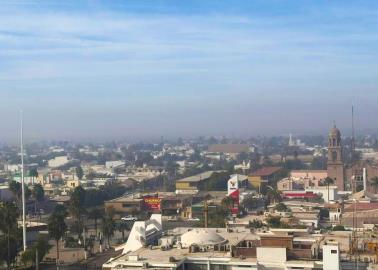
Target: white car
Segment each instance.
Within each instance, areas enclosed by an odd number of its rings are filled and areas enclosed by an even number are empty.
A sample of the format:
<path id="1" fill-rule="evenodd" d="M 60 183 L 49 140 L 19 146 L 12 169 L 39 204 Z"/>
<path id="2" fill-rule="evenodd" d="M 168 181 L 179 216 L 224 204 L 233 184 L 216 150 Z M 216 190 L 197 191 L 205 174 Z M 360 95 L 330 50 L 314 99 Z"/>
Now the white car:
<path id="1" fill-rule="evenodd" d="M 189 218 L 188 221 L 200 221 L 200 218 Z"/>
<path id="2" fill-rule="evenodd" d="M 133 216 L 129 215 L 130 216 L 126 216 L 122 218 L 121 219 L 121 220 L 126 221 L 137 221 L 137 218 Z"/>

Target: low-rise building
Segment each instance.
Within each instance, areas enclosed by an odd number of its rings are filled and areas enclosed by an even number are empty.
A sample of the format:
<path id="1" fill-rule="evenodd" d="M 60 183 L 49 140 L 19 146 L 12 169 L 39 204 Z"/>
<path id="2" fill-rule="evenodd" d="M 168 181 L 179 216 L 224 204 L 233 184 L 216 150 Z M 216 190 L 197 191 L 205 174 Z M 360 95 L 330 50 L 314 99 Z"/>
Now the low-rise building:
<path id="1" fill-rule="evenodd" d="M 282 168 L 280 167 L 264 167 L 252 173 L 248 176 L 248 179 L 250 186 L 258 189 L 261 190 L 261 188 L 267 185 L 274 183 L 279 180 L 279 174 L 282 170 Z"/>
<path id="2" fill-rule="evenodd" d="M 69 160 L 68 156 L 57 156 L 59 157 L 55 157 L 55 158 L 48 161 L 48 166 L 51 168 L 57 168 L 65 165 L 70 162 L 69 161 Z"/>
<path id="3" fill-rule="evenodd" d="M 199 174 L 184 178 L 176 181 L 176 194 L 191 194 L 193 195 L 198 193 L 201 189 L 201 185 L 202 185 L 204 181 L 208 180 L 216 171 L 208 171 Z"/>
<path id="4" fill-rule="evenodd" d="M 327 172 L 324 170 L 293 170 L 295 171 L 291 171 L 290 176 L 281 180 L 277 182 L 277 189 L 281 191 L 295 190 L 299 190 L 314 187 L 318 187 L 323 180 L 327 177 Z"/>
<path id="5" fill-rule="evenodd" d="M 110 260 L 103 265 L 103 270 L 130 269 L 191 270 L 249 270 L 253 269 L 260 270 L 291 270 L 296 269 L 317 270 L 321 269 L 328 270 L 339 270 L 346 269 L 340 258 L 340 248 L 337 242 L 324 241 L 323 235 L 312 235 L 304 233 L 296 235 L 294 230 L 261 232 L 253 233 L 246 229 L 238 228 L 233 229 L 217 228 L 178 228 L 162 233 L 159 221 L 154 217 L 150 221 L 135 223 L 127 243 L 116 248 L 123 250 L 123 254 Z M 360 264 L 362 269 L 366 269 L 366 264 Z"/>
<path id="6" fill-rule="evenodd" d="M 320 186 L 316 187 L 309 187 L 305 189 L 305 192 L 312 192 L 321 196 L 324 200 L 326 202 L 334 201 L 338 199 L 338 190 L 337 186 Z"/>

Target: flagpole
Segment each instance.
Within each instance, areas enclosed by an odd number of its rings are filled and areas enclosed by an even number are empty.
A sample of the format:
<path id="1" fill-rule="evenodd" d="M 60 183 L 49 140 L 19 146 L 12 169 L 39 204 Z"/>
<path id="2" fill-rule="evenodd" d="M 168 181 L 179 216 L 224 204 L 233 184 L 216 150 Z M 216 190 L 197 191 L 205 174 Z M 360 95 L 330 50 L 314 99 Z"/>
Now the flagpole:
<path id="1" fill-rule="evenodd" d="M 25 252 L 27 247 L 26 242 L 26 222 L 25 203 L 25 195 L 24 166 L 24 157 L 23 138 L 23 112 L 21 109 L 20 113 L 21 119 L 20 117 L 21 131 L 21 177 L 22 197 L 22 217 L 23 237 L 23 249 Z"/>

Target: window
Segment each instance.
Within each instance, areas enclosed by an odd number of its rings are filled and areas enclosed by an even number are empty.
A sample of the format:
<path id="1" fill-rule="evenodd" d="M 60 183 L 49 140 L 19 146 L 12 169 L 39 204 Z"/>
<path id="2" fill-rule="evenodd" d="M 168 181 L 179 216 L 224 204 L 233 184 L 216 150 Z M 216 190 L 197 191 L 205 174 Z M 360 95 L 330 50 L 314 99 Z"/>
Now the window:
<path id="1" fill-rule="evenodd" d="M 230 266 L 226 265 L 216 264 L 211 264 L 210 269 L 211 270 L 230 270 Z"/>
<path id="2" fill-rule="evenodd" d="M 337 254 L 337 250 L 331 250 L 331 254 Z"/>
<path id="3" fill-rule="evenodd" d="M 188 270 L 207 270 L 207 266 L 206 264 L 202 264 L 188 263 L 185 268 Z"/>
<path id="4" fill-rule="evenodd" d="M 332 153 L 332 160 L 335 161 L 337 160 L 337 153 L 338 152 L 334 151 Z"/>

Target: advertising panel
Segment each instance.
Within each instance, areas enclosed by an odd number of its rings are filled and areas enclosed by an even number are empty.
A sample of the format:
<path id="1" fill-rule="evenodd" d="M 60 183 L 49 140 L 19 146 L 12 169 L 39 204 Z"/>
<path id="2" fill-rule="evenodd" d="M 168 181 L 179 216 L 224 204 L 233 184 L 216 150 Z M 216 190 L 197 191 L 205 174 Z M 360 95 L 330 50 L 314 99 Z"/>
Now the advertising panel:
<path id="1" fill-rule="evenodd" d="M 148 211 L 156 211 L 161 209 L 161 198 L 160 198 L 153 196 L 144 196 L 143 198 L 145 209 Z"/>

